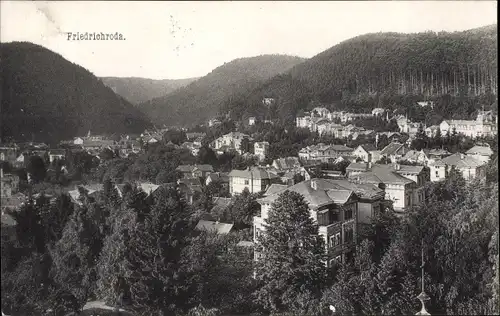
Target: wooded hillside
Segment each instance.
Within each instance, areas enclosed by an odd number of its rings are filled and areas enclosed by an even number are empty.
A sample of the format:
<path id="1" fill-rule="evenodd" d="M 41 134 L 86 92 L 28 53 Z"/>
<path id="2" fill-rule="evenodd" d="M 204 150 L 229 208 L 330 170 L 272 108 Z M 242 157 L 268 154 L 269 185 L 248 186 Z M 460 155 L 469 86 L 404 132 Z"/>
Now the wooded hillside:
<path id="1" fill-rule="evenodd" d="M 380 33 L 362 35 L 343 42 L 294 67 L 285 74 L 274 77 L 255 90 L 241 94 L 239 98 L 227 100 L 222 108 L 222 112 L 232 111 L 235 116 L 264 114 L 269 117 L 286 119 L 294 116 L 298 110 L 308 108 L 312 101 L 323 104 L 331 104 L 333 108 L 353 110 L 357 112 L 369 111 L 376 106 L 391 106 L 395 103 L 401 106 L 413 103 L 417 100 L 437 100 L 443 97 L 451 97 L 455 101 L 468 102 L 475 99 L 473 106 L 489 106 L 492 98 L 496 99 L 498 89 L 497 70 L 497 36 L 496 25 L 461 32 L 429 32 L 414 34 Z M 264 96 L 275 98 L 277 102 L 274 108 L 267 108 L 255 102 Z"/>
<path id="2" fill-rule="evenodd" d="M 255 57 L 236 59 L 217 68 L 207 75 L 185 87 L 178 90 L 166 96 L 148 101 L 140 106 L 156 124 L 179 125 L 191 125 L 202 123 L 216 115 L 222 103 L 233 95 L 256 88 L 265 80 L 286 71 L 304 60 L 302 58 L 282 55 L 264 55 Z"/>
<path id="3" fill-rule="evenodd" d="M 61 56 L 41 46 L 26 42 L 0 43 L 1 66 L 2 72 L 1 125 L 1 137 L 4 142 L 10 139 L 22 141 L 27 140 L 54 142 L 85 134 L 90 130 L 94 133 L 138 133 L 150 126 L 150 122 L 142 112 L 124 99 L 118 96 L 95 76 L 87 70 L 66 60 Z"/>

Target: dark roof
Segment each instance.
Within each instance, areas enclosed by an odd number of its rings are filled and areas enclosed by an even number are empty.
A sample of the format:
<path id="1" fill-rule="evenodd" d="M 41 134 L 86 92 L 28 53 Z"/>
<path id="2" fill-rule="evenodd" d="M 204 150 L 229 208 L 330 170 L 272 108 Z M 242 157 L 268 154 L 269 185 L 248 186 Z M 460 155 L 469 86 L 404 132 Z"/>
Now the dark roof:
<path id="1" fill-rule="evenodd" d="M 219 181 L 224 183 L 228 183 L 229 181 L 229 173 L 219 172 L 215 172 L 217 173 L 212 173 L 207 176 L 207 179 L 210 178 L 212 182 L 213 181 Z"/>
<path id="2" fill-rule="evenodd" d="M 361 147 L 367 152 L 373 151 L 377 150 L 375 146 L 373 144 L 369 143 L 367 144 L 360 145 L 360 147 Z"/>
<path id="3" fill-rule="evenodd" d="M 382 149 L 380 154 L 383 156 L 387 156 L 395 154 L 396 152 L 404 146 L 403 144 L 395 142 L 388 144 L 384 149 Z"/>
<path id="4" fill-rule="evenodd" d="M 292 191 L 301 194 L 310 207 L 314 209 L 321 206 L 334 203 L 337 204 L 343 204 L 347 202 L 354 193 L 354 190 L 346 186 L 343 186 L 335 182 L 339 180 L 321 179 L 313 179 L 301 182 L 286 189 L 286 190 L 258 199 L 259 203 L 271 203 L 275 201 L 282 192 L 287 191 Z"/>
<path id="5" fill-rule="evenodd" d="M 214 170 L 212 166 L 207 164 L 202 164 L 198 165 L 180 165 L 175 169 L 181 172 L 192 172 L 196 169 L 197 169 L 203 172 L 213 172 Z"/>
<path id="6" fill-rule="evenodd" d="M 274 164 L 276 168 L 281 170 L 286 169 L 291 169 L 295 168 L 300 167 L 300 163 L 298 157 L 285 157 L 287 158 L 283 158 L 275 159 L 273 162 L 273 166 Z"/>
<path id="7" fill-rule="evenodd" d="M 251 179 L 251 178 L 256 179 L 274 179 L 279 177 L 263 168 L 259 167 L 251 167 L 253 168 L 248 168 L 245 170 L 233 170 L 229 173 L 229 177 L 237 177 Z"/>
<path id="8" fill-rule="evenodd" d="M 488 146 L 480 146 L 476 145 L 467 151 L 466 154 L 473 155 L 478 155 L 491 156 L 493 153 L 492 149 Z"/>
<path id="9" fill-rule="evenodd" d="M 233 228 L 234 224 L 225 223 L 209 221 L 200 220 L 196 226 L 196 230 L 214 231 L 218 233 L 219 234 L 228 234 L 231 230 Z"/>
<path id="10" fill-rule="evenodd" d="M 266 196 L 272 195 L 278 193 L 279 193 L 287 189 L 288 187 L 287 185 L 277 184 L 271 184 L 264 194 Z"/>
<path id="11" fill-rule="evenodd" d="M 65 149 L 52 149 L 49 151 L 49 155 L 65 155 L 66 151 Z"/>
<path id="12" fill-rule="evenodd" d="M 346 171 L 367 171 L 368 169 L 368 164 L 366 163 L 359 163 L 353 162 L 349 164 L 349 165 L 346 169 Z"/>
<path id="13" fill-rule="evenodd" d="M 439 166 L 447 165 L 451 166 L 455 166 L 458 168 L 473 168 L 478 167 L 485 164 L 485 163 L 472 156 L 467 155 L 459 153 L 457 153 L 452 155 L 437 161 L 436 161 L 434 165 Z"/>
<path id="14" fill-rule="evenodd" d="M 183 179 L 179 179 L 178 182 L 179 184 L 194 185 L 201 185 L 200 179 L 198 178 L 181 178 Z"/>

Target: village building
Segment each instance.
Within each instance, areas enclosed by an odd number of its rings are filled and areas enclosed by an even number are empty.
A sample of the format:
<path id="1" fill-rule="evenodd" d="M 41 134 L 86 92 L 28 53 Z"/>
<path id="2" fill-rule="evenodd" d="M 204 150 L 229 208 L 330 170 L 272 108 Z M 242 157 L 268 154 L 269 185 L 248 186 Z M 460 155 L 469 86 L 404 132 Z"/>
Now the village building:
<path id="1" fill-rule="evenodd" d="M 196 226 L 195 229 L 197 230 L 210 232 L 214 232 L 219 235 L 225 235 L 229 234 L 232 229 L 234 225 L 233 223 L 222 223 L 218 221 L 213 222 L 215 221 L 200 220 Z"/>
<path id="2" fill-rule="evenodd" d="M 396 164 L 383 165 L 379 164 L 361 163 L 351 163 L 346 170 L 348 178 L 358 183 L 371 184 L 376 186 L 384 190 L 386 194 L 386 200 L 392 201 L 395 212 L 403 212 L 412 206 L 419 205 L 425 199 L 424 185 L 428 182 L 430 177 L 428 170 L 422 166 L 412 166 Z"/>
<path id="3" fill-rule="evenodd" d="M 206 133 L 196 132 L 189 132 L 191 133 L 186 133 L 186 139 L 189 141 L 191 141 L 201 137 L 202 138 L 206 136 Z"/>
<path id="4" fill-rule="evenodd" d="M 484 178 L 486 174 L 486 162 L 474 155 L 468 155 L 461 153 L 457 153 L 447 157 L 430 164 L 431 181 L 436 182 L 445 180 L 448 175 L 450 171 L 453 167 L 462 174 L 463 177 L 467 182 L 476 178 Z"/>
<path id="5" fill-rule="evenodd" d="M 248 125 L 251 126 L 255 125 L 256 121 L 256 118 L 254 117 L 250 117 L 248 120 Z"/>
<path id="6" fill-rule="evenodd" d="M 402 158 L 401 160 L 413 163 L 416 163 L 427 166 L 428 164 L 431 160 L 429 156 L 429 150 L 425 150 L 423 149 L 419 151 L 415 150 L 411 150 L 406 153 Z"/>
<path id="7" fill-rule="evenodd" d="M 56 160 L 63 161 L 65 158 L 66 151 L 63 149 L 53 149 L 49 151 L 49 162 L 51 163 Z"/>
<path id="8" fill-rule="evenodd" d="M 429 137 L 432 138 L 436 136 L 438 130 L 440 130 L 440 126 L 438 125 L 433 125 L 429 127 L 428 126 L 425 130 L 425 134 Z M 443 136 L 445 135 L 440 134 Z"/>
<path id="9" fill-rule="evenodd" d="M 386 111 L 385 109 L 381 108 L 374 108 L 372 111 L 372 115 L 375 116 L 383 116 Z"/>
<path id="10" fill-rule="evenodd" d="M 481 161 L 486 163 L 489 162 L 490 158 L 493 154 L 493 150 L 491 149 L 489 145 L 476 145 L 470 149 L 465 154 L 473 157 Z"/>
<path id="11" fill-rule="evenodd" d="M 390 158 L 391 162 L 396 162 L 403 158 L 410 150 L 406 144 L 402 144 L 397 142 L 392 142 L 381 150 L 380 153 L 380 157 Z"/>
<path id="12" fill-rule="evenodd" d="M 441 122 L 440 126 L 441 132 L 443 136 L 448 133 L 452 134 L 454 130 L 458 134 L 459 134 L 473 138 L 488 136 L 492 136 L 497 135 L 497 116 L 491 111 L 479 111 L 476 120 L 445 120 Z"/>
<path id="13" fill-rule="evenodd" d="M 229 173 L 221 172 L 215 172 L 207 175 L 205 182 L 205 184 L 207 187 L 210 183 L 215 182 L 220 183 L 223 188 L 229 188 Z"/>
<path id="14" fill-rule="evenodd" d="M 256 142 L 254 145 L 254 154 L 258 157 L 259 161 L 263 161 L 267 157 L 269 150 L 270 145 L 269 142 Z"/>
<path id="15" fill-rule="evenodd" d="M 326 145 L 321 143 L 319 144 L 310 146 L 303 148 L 299 151 L 299 159 L 304 160 L 319 160 L 323 162 L 333 162 L 337 158 L 341 156 L 352 156 L 353 149 L 349 147 L 341 145 Z"/>
<path id="16" fill-rule="evenodd" d="M 376 148 L 373 144 L 364 144 L 359 146 L 353 151 L 352 156 L 356 158 L 360 158 L 363 162 L 374 162 L 378 160 L 379 159 L 378 155 L 379 156 L 378 152 Z"/>
<path id="17" fill-rule="evenodd" d="M 181 173 L 182 173 L 183 177 L 186 178 L 205 178 L 210 174 L 214 172 L 213 166 L 206 164 L 202 164 L 198 165 L 179 165 L 175 170 Z"/>
<path id="18" fill-rule="evenodd" d="M 2 198 L 2 201 L 6 198 L 11 196 L 19 191 L 19 183 L 20 179 L 18 175 L 12 174 L 4 173 L 2 168 L 0 168 L 1 193 L 0 197 Z"/>
<path id="19" fill-rule="evenodd" d="M 241 194 L 245 189 L 248 189 L 250 193 L 258 193 L 264 191 L 273 183 L 279 182 L 279 176 L 261 167 L 250 167 L 245 170 L 233 170 L 229 173 L 229 177 L 230 181 L 229 184 L 230 194 L 233 195 Z"/>
<path id="20" fill-rule="evenodd" d="M 5 146 L 0 146 L 0 161 L 6 161 L 11 163 L 15 161 L 19 154 L 19 147 L 16 145 L 3 145 Z"/>
<path id="21" fill-rule="evenodd" d="M 289 187 L 266 192 L 264 197 L 257 200 L 261 206 L 261 210 L 259 215 L 254 217 L 254 243 L 259 243 L 258 239 L 261 234 L 265 234 L 265 222 L 269 215 L 272 203 L 285 191 L 295 192 L 301 194 L 308 205 L 312 219 L 319 225 L 319 235 L 325 240 L 325 246 L 328 257 L 326 264 L 331 267 L 336 262 L 348 262 L 352 260 L 357 240 L 360 194 L 355 192 L 360 188 L 354 188 L 355 185 L 339 182 L 332 180 L 315 178 L 308 181 L 304 181 Z M 380 198 L 372 198 L 377 201 L 383 199 L 383 195 L 380 189 Z M 259 261 L 259 253 L 255 252 L 255 259 Z"/>
<path id="22" fill-rule="evenodd" d="M 241 148 L 241 144 L 244 139 L 250 140 L 249 135 L 238 132 L 231 132 L 220 137 L 213 141 L 210 145 L 213 149 L 217 150 L 222 150 L 226 151 L 233 150 L 240 154 L 242 153 Z"/>
<path id="23" fill-rule="evenodd" d="M 212 119 L 211 118 L 208 122 L 208 126 L 210 127 L 213 127 L 221 124 L 221 121 L 219 119 L 215 118 Z"/>

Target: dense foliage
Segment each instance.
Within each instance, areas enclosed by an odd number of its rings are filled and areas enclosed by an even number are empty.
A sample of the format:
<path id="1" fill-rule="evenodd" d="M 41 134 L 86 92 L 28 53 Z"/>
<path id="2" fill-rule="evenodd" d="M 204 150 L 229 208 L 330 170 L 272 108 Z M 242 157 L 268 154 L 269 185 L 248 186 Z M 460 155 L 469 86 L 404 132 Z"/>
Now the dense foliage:
<path id="1" fill-rule="evenodd" d="M 144 78 L 130 77 L 125 78 L 113 77 L 102 77 L 101 79 L 104 84 L 114 90 L 119 95 L 131 103 L 137 105 L 151 99 L 155 98 L 162 97 L 180 88 L 185 86 L 198 79 L 199 78 L 175 79 L 171 79 L 157 80 Z"/>
<path id="2" fill-rule="evenodd" d="M 90 130 L 94 133 L 139 133 L 150 126 L 149 120 L 142 112 L 116 94 L 96 77 L 85 69 L 66 60 L 61 56 L 45 48 L 29 43 L 21 42 L 1 43 L 0 49 L 2 76 L 1 124 L 3 141 L 12 138 L 16 140 L 30 140 L 51 142 L 55 143 L 61 140 L 70 139 L 75 136 L 82 136 Z"/>
<path id="3" fill-rule="evenodd" d="M 181 88 L 166 96 L 147 101 L 140 106 L 155 123 L 173 125 L 192 125 L 204 122 L 216 115 L 222 102 L 234 94 L 246 89 L 257 87 L 261 82 L 287 70 L 303 61 L 303 58 L 281 55 L 263 55 L 255 57 L 236 59 L 215 69 L 210 73 L 185 87 Z"/>
<path id="4" fill-rule="evenodd" d="M 497 35 L 496 25 L 468 31 L 451 33 L 443 32 L 437 33 L 431 32 L 412 34 L 380 33 L 363 35 L 344 41 L 292 68 L 289 72 L 276 76 L 255 89 L 245 91 L 238 97 L 227 100 L 222 107 L 221 112 L 230 113 L 235 118 L 253 116 L 291 121 L 300 109 L 311 109 L 318 104 L 325 104 L 331 109 L 359 112 L 367 112 L 376 107 L 383 107 L 408 113 L 409 117 L 420 121 L 427 120 L 433 123 L 443 117 L 468 118 L 484 105 L 487 110 L 496 101 L 493 96 L 497 94 Z M 430 100 L 435 101 L 434 109 L 430 111 L 417 107 L 415 101 Z M 260 102 L 263 97 L 275 98 L 276 102 L 268 107 Z"/>

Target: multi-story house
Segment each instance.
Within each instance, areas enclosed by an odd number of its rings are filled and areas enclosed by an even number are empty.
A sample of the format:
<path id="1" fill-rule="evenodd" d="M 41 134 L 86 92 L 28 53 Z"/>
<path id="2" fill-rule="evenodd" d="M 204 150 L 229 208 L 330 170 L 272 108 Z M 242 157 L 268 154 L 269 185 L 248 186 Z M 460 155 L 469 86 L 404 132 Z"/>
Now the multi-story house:
<path id="1" fill-rule="evenodd" d="M 296 126 L 300 128 L 310 128 L 311 122 L 311 117 L 309 116 L 300 116 L 296 117 Z"/>
<path id="2" fill-rule="evenodd" d="M 442 134 L 445 135 L 448 133 L 452 133 L 454 129 L 457 134 L 468 136 L 474 138 L 485 136 L 492 136 L 497 134 L 497 116 L 494 115 L 492 111 L 479 111 L 476 120 L 445 120 L 441 122 L 440 127 Z"/>
<path id="3" fill-rule="evenodd" d="M 254 117 L 250 117 L 248 120 L 248 125 L 251 126 L 255 125 L 256 121 L 256 118 Z"/>
<path id="4" fill-rule="evenodd" d="M 410 207 L 420 204 L 425 198 L 423 187 L 430 177 L 428 170 L 422 166 L 412 166 L 396 164 L 385 165 L 375 164 L 351 163 L 346 170 L 348 178 L 358 183 L 371 184 L 383 189 L 386 194 L 386 199 L 392 201 L 394 210 L 398 212 L 403 212 Z"/>
<path id="5" fill-rule="evenodd" d="M 406 153 L 402 158 L 403 161 L 407 161 L 412 163 L 416 163 L 424 165 L 427 165 L 431 160 L 429 157 L 429 150 L 425 150 L 423 149 L 419 151 L 415 150 L 411 150 Z"/>
<path id="6" fill-rule="evenodd" d="M 375 116 L 382 116 L 386 111 L 385 109 L 381 108 L 374 108 L 372 111 L 372 115 Z"/>
<path id="7" fill-rule="evenodd" d="M 250 136 L 239 132 L 231 132 L 229 133 L 218 138 L 211 143 L 211 147 L 216 150 L 219 150 L 223 148 L 227 148 L 235 151 L 241 154 L 242 153 L 241 148 L 241 144 L 244 139 L 250 140 Z"/>
<path id="8" fill-rule="evenodd" d="M 257 156 L 260 161 L 264 160 L 267 156 L 269 151 L 269 146 L 271 145 L 267 142 L 256 142 L 254 145 L 254 154 Z"/>
<path id="9" fill-rule="evenodd" d="M 378 156 L 375 152 L 377 152 L 376 147 L 372 144 L 364 144 L 359 146 L 353 151 L 352 156 L 358 158 L 359 158 L 364 162 L 373 162 L 377 161 L 379 157 Z"/>
<path id="10" fill-rule="evenodd" d="M 403 144 L 396 142 L 392 142 L 381 150 L 380 155 L 380 157 L 384 157 L 389 158 L 392 162 L 396 162 L 403 158 L 410 150 L 406 145 L 407 144 Z"/>
<path id="11" fill-rule="evenodd" d="M 299 158 L 302 160 L 319 160 L 323 162 L 327 162 L 332 161 L 336 159 L 341 156 L 351 156 L 353 152 L 353 149 L 349 147 L 341 145 L 327 145 L 320 143 L 321 144 L 306 147 L 301 149 L 299 152 Z"/>
<path id="12" fill-rule="evenodd" d="M 493 154 L 492 150 L 489 146 L 485 145 L 476 145 L 467 151 L 466 154 L 486 163 L 489 162 L 490 158 Z"/>
<path id="13" fill-rule="evenodd" d="M 357 238 L 358 206 L 359 198 L 354 190 L 345 188 L 337 184 L 332 180 L 315 178 L 308 181 L 304 181 L 280 191 L 276 190 L 271 194 L 267 193 L 263 198 L 257 200 L 261 206 L 261 210 L 260 215 L 254 217 L 254 242 L 258 243 L 258 237 L 266 232 L 266 219 L 268 219 L 272 203 L 278 198 L 280 194 L 286 191 L 291 191 L 301 194 L 308 205 L 311 217 L 319 227 L 318 233 L 324 240 L 328 256 L 327 266 L 332 266 L 335 261 L 350 261 L 353 257 Z M 254 259 L 259 260 L 259 255 L 256 251 Z"/>
<path id="14" fill-rule="evenodd" d="M 296 157 L 285 157 L 287 158 L 283 158 L 275 159 L 272 164 L 273 165 L 271 166 L 280 171 L 289 171 L 291 170 L 300 168 L 301 166 L 299 159 Z"/>
<path id="15" fill-rule="evenodd" d="M 472 155 L 466 155 L 462 153 L 457 153 L 436 161 L 430 165 L 431 179 L 432 182 L 436 182 L 445 180 L 449 173 L 452 167 L 454 167 L 462 174 L 463 178 L 467 181 L 477 178 L 485 178 L 485 172 L 486 162 L 477 158 L 476 156 Z"/>
<path id="16" fill-rule="evenodd" d="M 219 119 L 215 118 L 211 119 L 208 122 L 208 126 L 211 127 L 216 126 L 221 124 L 221 121 Z"/>
<path id="17" fill-rule="evenodd" d="M 436 136 L 437 131 L 440 130 L 440 126 L 438 125 L 433 125 L 431 126 L 426 128 L 425 130 L 425 134 L 429 137 L 431 138 Z"/>
<path id="18" fill-rule="evenodd" d="M 259 167 L 250 167 L 245 170 L 232 170 L 229 174 L 229 187 L 231 195 L 239 194 L 243 192 L 246 187 L 250 193 L 258 193 L 264 191 L 273 183 L 279 181 L 278 175 L 271 172 L 263 168 Z"/>

